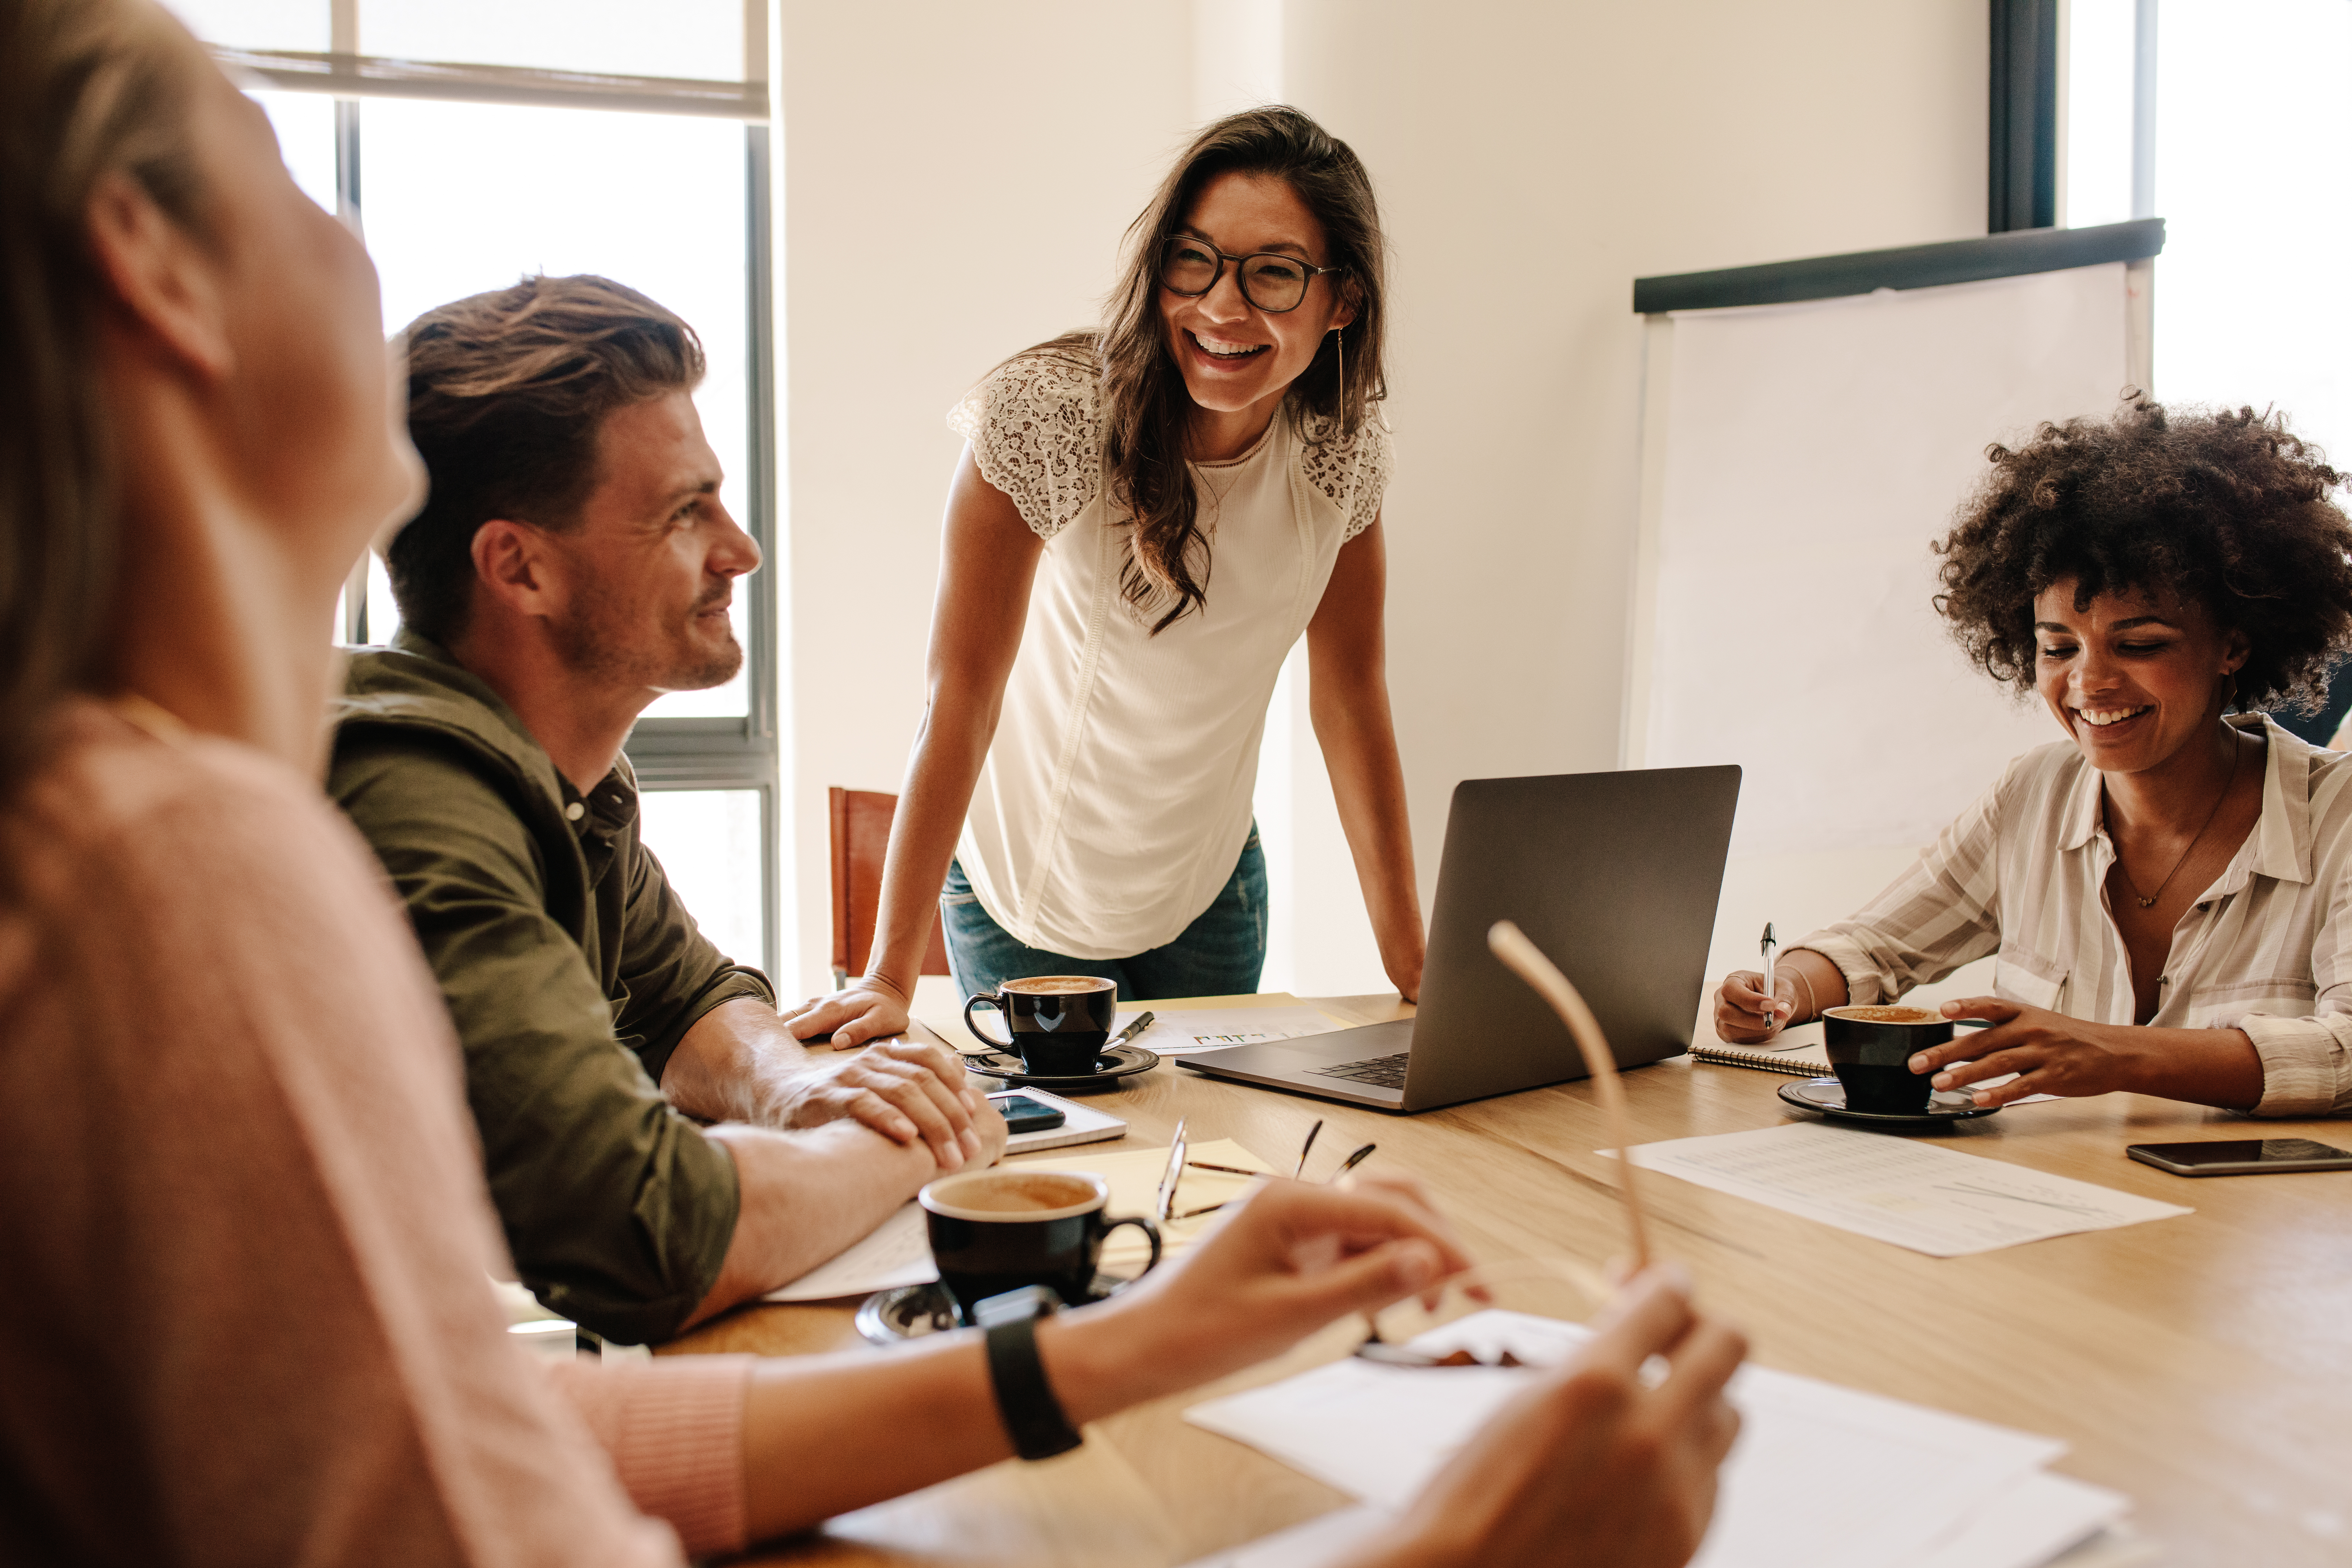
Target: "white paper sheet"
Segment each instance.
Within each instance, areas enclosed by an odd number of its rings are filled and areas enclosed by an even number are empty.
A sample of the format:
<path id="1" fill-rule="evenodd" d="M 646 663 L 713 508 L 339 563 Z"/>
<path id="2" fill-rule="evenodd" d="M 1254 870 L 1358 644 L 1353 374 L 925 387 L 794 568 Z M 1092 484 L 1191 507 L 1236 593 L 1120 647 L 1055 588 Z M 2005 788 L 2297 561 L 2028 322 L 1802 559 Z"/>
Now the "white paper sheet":
<path id="1" fill-rule="evenodd" d="M 1195 1560 L 1186 1568 L 1322 1568 L 1357 1547 L 1369 1543 L 1375 1534 L 1394 1525 L 1394 1516 L 1382 1510 L 1359 1506 L 1339 1509 L 1296 1526 Z"/>
<path id="2" fill-rule="evenodd" d="M 2117 1493 L 2060 1476 L 2039 1472 L 2006 1491 L 1904 1568 L 2042 1568 L 2116 1524 L 2129 1510 L 2128 1500 Z"/>
<path id="3" fill-rule="evenodd" d="M 2012 1494 L 2064 1448 L 2061 1442 L 1751 1365 L 1735 1376 L 1728 1394 L 1745 1419 L 1741 1436 L 1725 1468 L 1715 1521 L 1694 1568 L 1906 1568 L 1952 1539 L 1980 1509 Z M 1370 1503 L 1400 1509 L 1534 1373 L 1500 1368 L 1396 1369 L 1349 1358 L 1276 1384 L 1193 1406 L 1187 1421 L 1247 1444 Z M 1462 1347 L 1486 1357 L 1507 1346 L 1527 1362 L 1554 1362 L 1586 1337 L 1581 1326 L 1511 1312 L 1485 1311 L 1417 1338 L 1412 1344 L 1439 1353 Z M 1977 1564 L 1937 1561 L 1932 1568 L 1977 1568 Z"/>
<path id="4" fill-rule="evenodd" d="M 1118 1012 L 1115 1027 L 1122 1030 L 1146 1011 L 1155 1012 L 1155 1022 L 1131 1042 L 1164 1056 L 1177 1056 L 1241 1045 L 1306 1037 L 1337 1031 L 1349 1026 L 1313 1008 L 1297 1005 L 1266 1007 L 1206 1008 L 1160 1011 L 1141 1005 Z"/>
<path id="5" fill-rule="evenodd" d="M 2098 1230 L 2191 1213 L 2191 1209 L 1920 1142 L 1864 1131 L 1807 1123 L 1638 1145 L 1633 1154 L 1638 1165 L 1829 1225 L 1937 1257 L 1965 1256 L 2064 1235 Z"/>
<path id="6" fill-rule="evenodd" d="M 2127 1499 L 2063 1477 L 2037 1472 L 1975 1511 L 1948 1536 L 1899 1566 L 1911 1568 L 2116 1568 L 2129 1548 L 2109 1530 L 2128 1508 Z M 1360 1505 L 1338 1510 L 1282 1531 L 1198 1559 L 1187 1568 L 1323 1568 L 1394 1526 L 1398 1516 L 1386 1510 Z"/>
<path id="7" fill-rule="evenodd" d="M 887 1217 L 876 1230 L 829 1261 L 763 1299 L 779 1302 L 829 1300 L 937 1280 L 938 1273 L 929 1250 L 923 1210 L 911 1201 Z"/>

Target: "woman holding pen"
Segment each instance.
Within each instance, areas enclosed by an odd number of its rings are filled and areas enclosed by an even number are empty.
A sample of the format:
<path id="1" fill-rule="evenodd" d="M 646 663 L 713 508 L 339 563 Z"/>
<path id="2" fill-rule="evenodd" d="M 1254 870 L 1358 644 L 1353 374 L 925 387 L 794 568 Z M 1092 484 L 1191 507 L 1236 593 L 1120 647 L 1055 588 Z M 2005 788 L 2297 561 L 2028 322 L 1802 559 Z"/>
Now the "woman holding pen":
<path id="1" fill-rule="evenodd" d="M 1117 980 L 1123 999 L 1255 992 L 1265 949 L 1265 876 L 1250 806 L 1264 717 L 1283 660 L 1302 632 L 1307 638 L 1313 716 L 1387 973 L 1407 999 L 1416 996 L 1424 950 L 1402 780 L 1384 686 L 1382 501 L 1389 438 L 1372 406 L 1383 396 L 1383 241 L 1368 175 L 1353 153 L 1297 110 L 1276 106 L 1230 116 L 1200 134 L 1132 228 L 1129 258 L 1105 327 L 1037 345 L 999 366 L 950 416 L 969 444 L 952 481 L 928 665 L 928 700 L 889 844 L 874 955 L 866 976 L 791 1016 L 794 1033 L 850 1045 L 901 1031 L 937 898 L 957 982 L 968 995 L 1029 974 L 1089 973 Z"/>
<path id="2" fill-rule="evenodd" d="M 2347 478 L 2273 412 L 2168 410 L 2135 393 L 2111 419 L 2044 424 L 2019 448 L 1990 447 L 1991 472 L 1942 542 L 1940 611 L 1959 643 L 1987 674 L 2042 704 L 2064 738 L 2018 758 L 1902 877 L 1852 917 L 1804 936 L 1763 973 L 1734 972 L 1717 990 L 1713 1026 L 1725 1041 L 1757 1043 L 1842 1005 L 1893 1001 L 1986 955 L 1996 959 L 1991 994 L 1944 1002 L 1943 1015 L 1991 1025 L 1914 1056 L 1910 1068 L 1990 1108 L 2040 1094 L 2071 1097 L 2127 1091 L 2271 1116 L 2342 1115 L 2352 1106 L 2352 758 L 2307 745 L 2262 710 L 2323 703 L 2331 665 L 2352 639 L 2352 521 L 2332 499 Z"/>

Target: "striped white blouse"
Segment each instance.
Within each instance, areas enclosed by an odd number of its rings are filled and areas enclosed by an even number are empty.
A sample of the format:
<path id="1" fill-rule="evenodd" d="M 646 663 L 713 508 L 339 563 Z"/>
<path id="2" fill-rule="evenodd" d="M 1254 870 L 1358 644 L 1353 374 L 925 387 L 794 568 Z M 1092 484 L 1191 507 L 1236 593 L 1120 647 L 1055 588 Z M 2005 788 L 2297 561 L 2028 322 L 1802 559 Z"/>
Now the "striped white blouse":
<path id="1" fill-rule="evenodd" d="M 2092 1021 L 2133 1024 L 2134 1000 L 2127 952 L 2107 910 L 2104 885 L 2116 854 L 2102 821 L 2100 777 L 2071 742 L 2059 742 L 2016 759 L 1993 788 L 1945 830 L 1915 867 L 1854 915 L 1791 944 L 1822 952 L 1843 971 L 1854 1003 L 1890 1000 L 1987 954 L 1997 954 L 1994 991 L 2005 999 Z M 2268 745 L 2262 814 L 2235 857 L 2177 924 L 2151 1026 L 2242 1029 L 2263 1060 L 2265 1089 L 2255 1115 L 2309 1116 L 2352 1110 L 2352 756 L 2315 748 L 2259 716 L 2236 716 L 2231 723 L 2265 730 Z"/>

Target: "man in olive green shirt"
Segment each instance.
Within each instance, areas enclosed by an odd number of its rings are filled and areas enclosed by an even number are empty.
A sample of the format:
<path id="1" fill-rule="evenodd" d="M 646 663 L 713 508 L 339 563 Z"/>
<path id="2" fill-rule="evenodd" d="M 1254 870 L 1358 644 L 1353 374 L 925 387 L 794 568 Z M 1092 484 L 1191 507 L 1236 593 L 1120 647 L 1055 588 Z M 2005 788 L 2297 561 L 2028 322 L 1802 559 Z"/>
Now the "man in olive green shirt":
<path id="1" fill-rule="evenodd" d="M 689 328 L 651 300 L 600 279 L 539 279 L 433 310 L 408 328 L 411 433 L 431 472 L 432 498 L 386 551 L 404 626 L 390 647 L 356 653 L 338 711 L 329 788 L 386 867 L 451 1009 L 492 1192 L 520 1275 L 551 1309 L 620 1342 L 649 1342 L 795 1278 L 866 1233 L 933 1176 L 997 1157 L 1003 1126 L 950 1052 L 905 1040 L 856 1053 L 810 1053 L 783 1028 L 766 977 L 725 957 L 701 934 L 638 835 L 635 780 L 620 749 L 638 712 L 665 691 L 721 684 L 742 659 L 725 613 L 733 579 L 759 564 L 759 552 L 718 501 L 719 474 L 690 399 L 702 358 Z"/>

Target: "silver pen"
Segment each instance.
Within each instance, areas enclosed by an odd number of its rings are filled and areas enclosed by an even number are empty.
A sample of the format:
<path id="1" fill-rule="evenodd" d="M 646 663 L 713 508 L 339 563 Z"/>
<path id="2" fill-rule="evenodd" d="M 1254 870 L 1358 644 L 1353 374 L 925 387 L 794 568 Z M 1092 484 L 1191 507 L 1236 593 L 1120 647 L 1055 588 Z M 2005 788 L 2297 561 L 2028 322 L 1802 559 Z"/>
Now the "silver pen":
<path id="1" fill-rule="evenodd" d="M 1773 924 L 1768 921 L 1763 931 L 1760 945 L 1763 970 L 1762 974 L 1762 988 L 1767 1000 L 1766 1014 L 1768 1020 L 1772 1016 L 1776 999 L 1776 959 L 1778 944 Z"/>
<path id="2" fill-rule="evenodd" d="M 1169 1161 L 1164 1172 L 1156 1198 L 1155 1218 L 1161 1224 L 1170 1222 L 1175 1194 L 1186 1161 L 1187 1142 L 1185 1119 L 1180 1118 L 1172 1137 Z"/>

